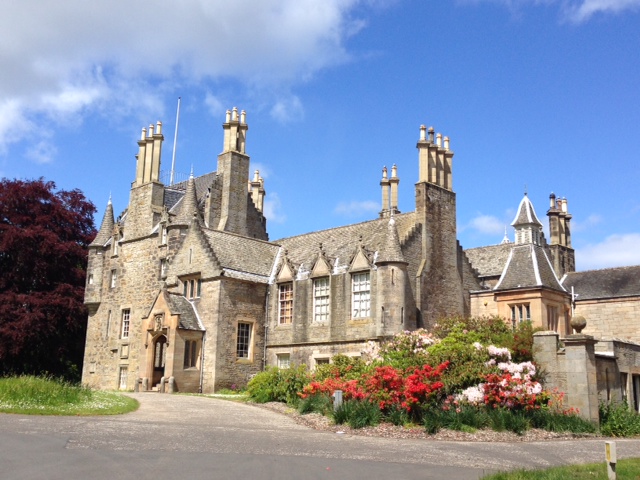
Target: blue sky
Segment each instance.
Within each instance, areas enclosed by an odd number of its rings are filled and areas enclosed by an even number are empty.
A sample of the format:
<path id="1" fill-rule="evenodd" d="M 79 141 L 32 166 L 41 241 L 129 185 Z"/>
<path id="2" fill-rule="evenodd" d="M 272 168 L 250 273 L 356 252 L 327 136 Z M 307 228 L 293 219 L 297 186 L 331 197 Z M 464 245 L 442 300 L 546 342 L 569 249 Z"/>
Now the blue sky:
<path id="1" fill-rule="evenodd" d="M 224 111 L 234 106 L 247 111 L 247 152 L 266 181 L 268 229 L 272 239 L 372 219 L 380 209 L 381 167 L 398 164 L 400 211 L 413 211 L 418 168 L 416 144 L 422 123 L 450 137 L 455 156 L 453 184 L 458 203 L 458 237 L 465 248 L 499 243 L 526 189 L 545 225 L 549 193 L 568 198 L 578 270 L 640 264 L 640 134 L 640 0 L 242 0 L 234 2 L 197 0 L 140 2 L 67 0 L 60 2 L 20 1 L 3 7 L 0 29 L 0 176 L 26 179 L 44 177 L 64 189 L 79 188 L 96 204 L 98 226 L 110 194 L 116 211 L 124 210 L 135 171 L 136 142 L 143 126 L 162 120 L 165 136 L 162 170 L 170 169 L 178 96 L 182 101 L 175 171 L 199 175 L 214 170 L 221 147 Z"/>

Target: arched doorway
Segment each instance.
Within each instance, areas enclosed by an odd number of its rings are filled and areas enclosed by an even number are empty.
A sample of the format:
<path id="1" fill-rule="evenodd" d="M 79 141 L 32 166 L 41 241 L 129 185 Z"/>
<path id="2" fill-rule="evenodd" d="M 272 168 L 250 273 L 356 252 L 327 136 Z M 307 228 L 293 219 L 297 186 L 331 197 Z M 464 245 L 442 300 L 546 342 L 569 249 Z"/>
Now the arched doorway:
<path id="1" fill-rule="evenodd" d="M 154 342 L 153 370 L 152 386 L 160 384 L 161 379 L 164 375 L 166 354 L 167 346 L 167 339 L 165 335 L 160 335 Z"/>

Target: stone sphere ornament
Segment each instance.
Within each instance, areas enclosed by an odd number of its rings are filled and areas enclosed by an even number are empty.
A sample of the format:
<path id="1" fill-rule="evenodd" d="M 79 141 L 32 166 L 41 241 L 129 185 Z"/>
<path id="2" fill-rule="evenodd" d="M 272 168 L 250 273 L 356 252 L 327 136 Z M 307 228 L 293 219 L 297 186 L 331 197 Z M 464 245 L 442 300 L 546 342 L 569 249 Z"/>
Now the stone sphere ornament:
<path id="1" fill-rule="evenodd" d="M 580 315 L 579 315 L 572 317 L 570 324 L 577 334 L 580 334 L 584 328 L 585 328 L 587 323 L 585 317 Z"/>

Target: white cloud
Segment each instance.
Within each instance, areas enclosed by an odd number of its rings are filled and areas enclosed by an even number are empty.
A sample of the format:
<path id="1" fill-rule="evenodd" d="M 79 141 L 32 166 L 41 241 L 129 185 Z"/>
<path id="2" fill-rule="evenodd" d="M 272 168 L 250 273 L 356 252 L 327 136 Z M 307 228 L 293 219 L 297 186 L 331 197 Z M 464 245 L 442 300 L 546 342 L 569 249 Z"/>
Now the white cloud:
<path id="1" fill-rule="evenodd" d="M 586 245 L 585 247 L 576 249 L 576 264 L 580 270 L 584 270 L 633 265 L 640 265 L 640 233 L 631 233 L 629 234 L 616 234 L 609 236 L 599 243 Z"/>
<path id="2" fill-rule="evenodd" d="M 355 217 L 359 216 L 373 212 L 377 213 L 380 209 L 379 203 L 372 201 L 353 201 L 349 202 L 340 202 L 333 211 L 340 215 L 350 217 Z"/>
<path id="3" fill-rule="evenodd" d="M 268 221 L 278 224 L 283 224 L 286 220 L 286 215 L 282 211 L 282 205 L 280 200 L 278 194 L 274 192 L 265 197 L 264 202 L 264 214 Z"/>
<path id="4" fill-rule="evenodd" d="M 571 228 L 572 232 L 586 231 L 595 226 L 603 222 L 603 218 L 600 214 L 592 214 L 582 221 L 578 221 L 574 220 L 571 221 Z"/>
<path id="5" fill-rule="evenodd" d="M 26 157 L 34 161 L 35 163 L 40 164 L 50 163 L 53 159 L 57 153 L 57 149 L 49 142 L 44 140 L 37 143 L 29 148 L 26 153 Z"/>
<path id="6" fill-rule="evenodd" d="M 472 3 L 473 4 L 490 2 L 503 5 L 516 14 L 520 12 L 522 8 L 528 5 L 550 5 L 557 4 L 561 11 L 564 18 L 575 23 L 580 23 L 588 21 L 591 17 L 597 14 L 618 14 L 627 11 L 634 11 L 640 9 L 640 0 L 459 0 L 459 3 L 466 4 Z"/>
<path id="7" fill-rule="evenodd" d="M 577 23 L 580 23 L 588 20 L 594 15 L 599 13 L 608 14 L 617 14 L 627 10 L 632 11 L 640 9 L 640 0 L 584 0 L 576 5 L 571 5 L 568 9 L 567 14 L 569 19 Z"/>
<path id="8" fill-rule="evenodd" d="M 298 97 L 294 95 L 292 95 L 286 98 L 283 98 L 277 101 L 271 110 L 271 117 L 281 123 L 289 123 L 303 119 L 304 113 L 302 103 Z"/>
<path id="9" fill-rule="evenodd" d="M 172 0 L 157 0 L 152 3 L 121 0 L 66 0 L 62 2 L 42 2 L 38 0 L 22 0 L 4 5 L 0 19 L 0 57 L 3 69 L 0 83 L 0 153 L 9 145 L 39 131 L 40 126 L 53 119 L 63 125 L 80 123 L 85 114 L 98 112 L 107 115 L 162 113 L 161 94 L 168 88 L 181 82 L 200 84 L 212 79 L 233 79 L 250 88 L 285 92 L 283 101 L 275 101 L 272 113 L 276 118 L 287 118 L 293 113 L 300 116 L 303 110 L 299 98 L 285 94 L 291 86 L 310 77 L 317 71 L 350 60 L 343 42 L 364 27 L 363 19 L 357 17 L 361 6 L 375 8 L 392 0 L 245 0 L 241 2 L 224 2 L 217 0 L 182 0 L 178 9 Z M 205 99 L 210 108 L 218 110 L 219 99 L 210 95 Z"/>
<path id="10" fill-rule="evenodd" d="M 470 228 L 483 234 L 499 235 L 504 233 L 504 229 L 508 224 L 494 216 L 481 214 L 474 218 L 473 218 L 465 228 Z"/>

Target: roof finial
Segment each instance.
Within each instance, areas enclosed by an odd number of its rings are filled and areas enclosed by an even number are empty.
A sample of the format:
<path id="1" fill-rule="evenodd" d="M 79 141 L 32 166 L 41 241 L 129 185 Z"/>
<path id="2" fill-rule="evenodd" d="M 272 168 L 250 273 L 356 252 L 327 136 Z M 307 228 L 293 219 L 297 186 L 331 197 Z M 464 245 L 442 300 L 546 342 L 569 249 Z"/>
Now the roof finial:
<path id="1" fill-rule="evenodd" d="M 194 174 L 193 171 L 194 173 L 193 167 L 193 163 L 191 166 L 190 177 L 190 179 L 193 179 L 194 178 Z"/>
<path id="2" fill-rule="evenodd" d="M 108 205 L 112 203 L 112 195 L 110 190 L 110 192 L 108 201 Z"/>
<path id="3" fill-rule="evenodd" d="M 528 196 L 527 188 L 527 184 L 525 182 L 524 189 L 524 195 L 527 196 Z"/>

